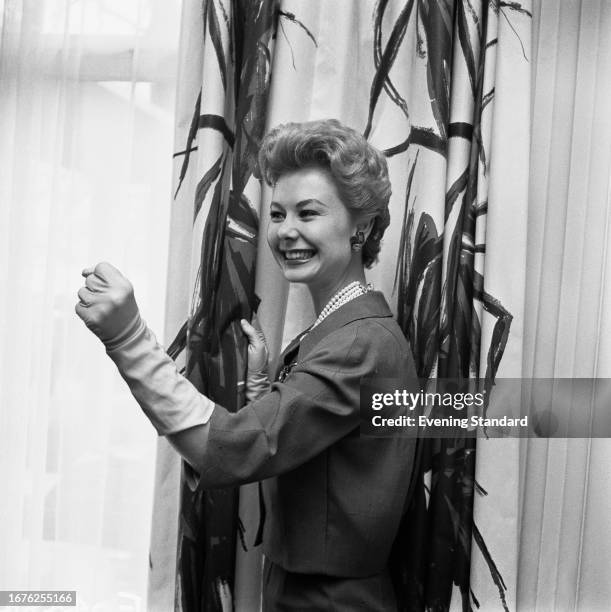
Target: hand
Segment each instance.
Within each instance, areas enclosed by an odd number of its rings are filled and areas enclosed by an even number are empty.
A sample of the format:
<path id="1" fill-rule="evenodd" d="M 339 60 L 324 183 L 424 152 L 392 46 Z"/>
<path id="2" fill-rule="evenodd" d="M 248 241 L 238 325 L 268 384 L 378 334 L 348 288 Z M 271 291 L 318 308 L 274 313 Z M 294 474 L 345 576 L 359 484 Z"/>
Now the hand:
<path id="1" fill-rule="evenodd" d="M 107 345 L 127 338 L 140 324 L 140 316 L 138 307 L 135 300 L 132 284 L 115 267 L 108 263 L 104 262 L 98 264 L 93 268 L 86 268 L 81 272 L 85 279 L 85 286 L 80 288 L 78 292 L 79 302 L 75 308 L 77 315 L 83 320 L 87 327 Z"/>
<path id="2" fill-rule="evenodd" d="M 249 323 L 244 319 L 240 321 L 242 328 L 248 339 L 248 376 L 252 373 L 267 373 L 268 361 L 268 351 L 265 338 L 255 314 L 252 321 L 254 326 Z"/>

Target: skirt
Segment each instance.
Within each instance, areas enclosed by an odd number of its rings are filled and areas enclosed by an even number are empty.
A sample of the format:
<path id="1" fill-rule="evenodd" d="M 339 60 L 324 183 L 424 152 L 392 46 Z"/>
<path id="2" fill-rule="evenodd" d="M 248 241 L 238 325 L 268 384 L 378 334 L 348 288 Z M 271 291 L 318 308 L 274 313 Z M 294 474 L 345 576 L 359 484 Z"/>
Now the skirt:
<path id="1" fill-rule="evenodd" d="M 290 572 L 266 559 L 263 574 L 263 612 L 350 612 L 364 610 L 371 612 L 397 612 L 397 607 L 394 590 L 388 571 L 366 578 L 349 578 L 315 574 L 301 574 Z"/>

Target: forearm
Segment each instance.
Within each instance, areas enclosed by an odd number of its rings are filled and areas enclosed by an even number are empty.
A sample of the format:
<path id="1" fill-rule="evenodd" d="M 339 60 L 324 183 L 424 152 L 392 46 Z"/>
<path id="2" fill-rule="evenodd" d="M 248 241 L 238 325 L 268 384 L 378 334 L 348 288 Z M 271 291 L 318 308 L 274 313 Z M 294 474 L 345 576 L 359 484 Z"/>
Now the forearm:
<path id="1" fill-rule="evenodd" d="M 214 402 L 201 393 L 183 376 L 179 373 L 174 362 L 157 342 L 153 333 L 141 320 L 136 330 L 125 341 L 118 345 L 114 344 L 107 349 L 107 353 L 114 362 L 138 403 L 159 434 L 165 436 L 207 424 L 214 408 Z"/>
<path id="2" fill-rule="evenodd" d="M 159 434 L 167 437 L 180 454 L 197 470 L 202 464 L 202 458 L 208 435 L 208 423 L 215 406 L 214 402 L 201 393 L 177 370 L 176 365 L 141 319 L 131 283 L 113 265 L 102 261 L 94 267 L 83 270 L 85 285 L 78 290 L 79 301 L 74 308 L 77 314 L 87 326 L 105 345 L 107 353 L 114 362 L 138 403 Z"/>

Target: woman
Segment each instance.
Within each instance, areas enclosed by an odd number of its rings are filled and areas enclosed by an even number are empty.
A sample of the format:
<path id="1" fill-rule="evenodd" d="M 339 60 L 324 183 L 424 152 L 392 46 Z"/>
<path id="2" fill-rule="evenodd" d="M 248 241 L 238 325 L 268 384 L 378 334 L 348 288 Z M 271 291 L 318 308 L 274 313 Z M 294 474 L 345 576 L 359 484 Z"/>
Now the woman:
<path id="1" fill-rule="evenodd" d="M 307 284 L 318 316 L 315 322 L 284 350 L 275 382 L 255 400 L 253 388 L 260 385 L 266 360 L 264 344 L 255 329 L 243 320 L 242 326 L 249 339 L 249 404 L 234 414 L 213 403 L 176 372 L 176 368 L 140 318 L 129 281 L 107 263 L 82 271 L 87 280 L 79 292 L 78 314 L 103 342 L 139 403 L 156 428 L 199 473 L 201 487 L 225 487 L 262 480 L 267 519 L 262 533 L 266 563 L 264 578 L 264 610 L 396 610 L 396 602 L 388 570 L 388 556 L 406 504 L 415 440 L 398 437 L 359 437 L 360 387 L 362 379 L 393 379 L 404 388 L 415 371 L 409 348 L 382 295 L 365 284 L 364 268 L 374 264 L 389 217 L 390 186 L 385 158 L 360 135 L 334 120 L 282 125 L 266 136 L 259 155 L 260 176 L 273 188 L 267 237 L 270 248 L 287 281 Z"/>

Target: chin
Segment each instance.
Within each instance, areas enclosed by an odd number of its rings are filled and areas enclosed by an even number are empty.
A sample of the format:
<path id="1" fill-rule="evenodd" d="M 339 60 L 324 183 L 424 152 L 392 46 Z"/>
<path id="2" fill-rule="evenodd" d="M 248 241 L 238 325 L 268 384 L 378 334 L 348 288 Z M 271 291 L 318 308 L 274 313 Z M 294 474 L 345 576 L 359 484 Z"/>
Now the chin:
<path id="1" fill-rule="evenodd" d="M 293 283 L 310 283 L 312 279 L 312 274 L 306 273 L 304 271 L 289 269 L 283 267 L 282 270 L 283 275 L 286 280 Z"/>

